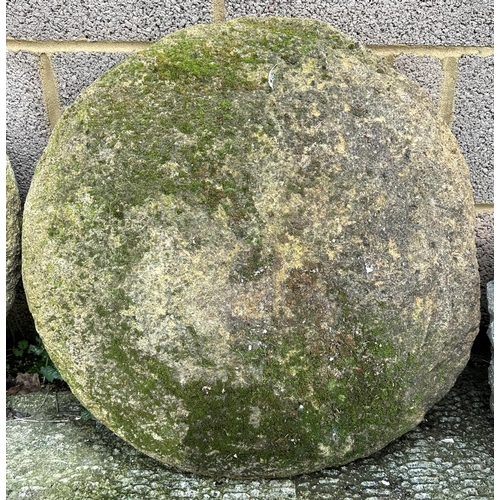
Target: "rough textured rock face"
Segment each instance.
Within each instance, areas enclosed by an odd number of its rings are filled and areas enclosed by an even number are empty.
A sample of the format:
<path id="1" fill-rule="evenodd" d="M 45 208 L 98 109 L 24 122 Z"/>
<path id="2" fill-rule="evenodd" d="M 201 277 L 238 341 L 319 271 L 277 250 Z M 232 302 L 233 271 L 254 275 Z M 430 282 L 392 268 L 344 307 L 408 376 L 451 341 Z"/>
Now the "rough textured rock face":
<path id="1" fill-rule="evenodd" d="M 21 222 L 22 218 L 21 213 L 20 197 L 14 173 L 7 157 L 6 159 L 6 313 L 11 309 L 15 296 L 15 289 L 21 274 L 20 266 L 21 256 L 20 252 L 21 248 Z"/>
<path id="2" fill-rule="evenodd" d="M 490 403 L 490 408 L 493 414 L 494 412 L 494 281 L 490 281 L 487 285 L 487 290 L 488 308 L 490 319 L 490 323 L 487 332 L 489 338 L 491 343 L 491 358 L 490 365 L 488 371 L 488 380 L 491 388 Z"/>
<path id="3" fill-rule="evenodd" d="M 474 214 L 468 171 L 453 136 L 437 117 L 434 106 L 421 90 L 356 43 L 325 24 L 307 20 L 241 18 L 226 24 L 183 29 L 118 65 L 93 84 L 66 110 L 39 164 L 29 194 L 25 214 L 23 275 L 30 308 L 49 352 L 76 395 L 104 424 L 145 453 L 185 470 L 218 476 L 286 476 L 344 463 L 372 453 L 415 426 L 430 407 L 448 391 L 466 363 L 479 323 L 479 284 L 473 234 Z"/>

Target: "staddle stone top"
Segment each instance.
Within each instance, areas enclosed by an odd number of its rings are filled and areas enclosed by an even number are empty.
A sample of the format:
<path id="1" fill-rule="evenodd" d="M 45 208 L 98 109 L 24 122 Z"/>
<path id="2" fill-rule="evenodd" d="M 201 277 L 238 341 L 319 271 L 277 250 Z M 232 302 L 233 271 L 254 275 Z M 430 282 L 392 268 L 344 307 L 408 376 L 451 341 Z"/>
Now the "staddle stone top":
<path id="1" fill-rule="evenodd" d="M 474 210 L 468 171 L 454 138 L 423 91 L 377 57 L 327 24 L 305 19 L 241 18 L 227 23 L 182 29 L 116 66 L 88 88 L 64 113 L 35 172 L 25 211 L 23 275 L 30 307 L 50 355 L 78 398 L 102 422 L 145 453 L 184 470 L 217 476 L 250 477 L 281 477 L 339 465 L 374 452 L 419 423 L 427 410 L 449 390 L 466 363 L 479 323 L 479 285 L 473 232 Z"/>

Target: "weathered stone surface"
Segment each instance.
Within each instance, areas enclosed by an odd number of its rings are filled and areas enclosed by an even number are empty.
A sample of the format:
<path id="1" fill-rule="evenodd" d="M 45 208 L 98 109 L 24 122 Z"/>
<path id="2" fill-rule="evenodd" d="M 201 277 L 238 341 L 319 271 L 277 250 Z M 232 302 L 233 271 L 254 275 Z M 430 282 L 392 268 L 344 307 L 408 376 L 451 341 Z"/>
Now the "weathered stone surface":
<path id="1" fill-rule="evenodd" d="M 488 329 L 487 334 L 491 342 L 491 359 L 489 368 L 488 373 L 488 380 L 491 388 L 490 407 L 493 414 L 494 412 L 494 281 L 490 281 L 487 285 L 487 289 L 488 309 L 490 317 L 490 324 Z"/>
<path id="2" fill-rule="evenodd" d="M 8 158 L 6 158 L 6 311 L 8 312 L 14 302 L 16 286 L 20 278 L 21 273 L 20 269 L 21 259 L 20 251 L 21 249 L 21 219 L 22 221 L 20 198 L 18 189 L 16 179 Z"/>
<path id="3" fill-rule="evenodd" d="M 46 347 L 73 391 L 97 418 L 145 453 L 184 470 L 220 476 L 287 476 L 343 463 L 374 452 L 419 423 L 428 409 L 448 391 L 466 363 L 479 321 L 479 285 L 473 233 L 474 213 L 468 170 L 451 133 L 438 118 L 433 104 L 416 85 L 330 26 L 315 21 L 247 18 L 220 25 L 200 26 L 177 32 L 115 67 L 88 88 L 63 115 L 37 168 L 26 206 L 22 272 L 29 303 Z"/>

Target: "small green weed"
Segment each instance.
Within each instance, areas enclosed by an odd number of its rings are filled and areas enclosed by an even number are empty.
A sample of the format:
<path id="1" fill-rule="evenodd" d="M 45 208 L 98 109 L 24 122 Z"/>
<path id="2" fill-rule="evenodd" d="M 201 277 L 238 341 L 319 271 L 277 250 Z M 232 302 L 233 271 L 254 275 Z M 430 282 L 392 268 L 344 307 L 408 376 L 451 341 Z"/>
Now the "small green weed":
<path id="1" fill-rule="evenodd" d="M 24 340 L 18 342 L 17 349 L 15 346 L 12 350 L 15 356 L 18 357 L 22 357 L 24 353 L 29 346 L 29 345 L 28 341 Z"/>
<path id="2" fill-rule="evenodd" d="M 96 419 L 91 412 L 85 409 L 83 409 L 80 413 L 80 415 L 81 419 L 86 421 L 89 420 L 96 420 Z"/>
<path id="3" fill-rule="evenodd" d="M 39 373 L 47 382 L 51 383 L 57 380 L 63 381 L 62 376 L 54 365 L 47 352 L 41 338 L 37 338 L 35 344 L 31 344 L 26 340 L 20 340 L 12 349 L 12 354 L 8 355 L 6 367 L 8 373 Z"/>

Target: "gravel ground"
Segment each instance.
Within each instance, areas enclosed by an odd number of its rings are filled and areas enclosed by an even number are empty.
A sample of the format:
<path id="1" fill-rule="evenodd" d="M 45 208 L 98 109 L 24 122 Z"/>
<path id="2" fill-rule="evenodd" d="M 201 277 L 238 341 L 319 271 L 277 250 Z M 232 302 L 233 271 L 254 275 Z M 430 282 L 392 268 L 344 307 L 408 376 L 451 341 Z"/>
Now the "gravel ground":
<path id="1" fill-rule="evenodd" d="M 342 467 L 282 480 L 241 481 L 225 479 L 202 478 L 178 472 L 140 453 L 94 420 L 82 418 L 83 408 L 70 392 L 50 393 L 43 392 L 7 397 L 8 416 L 6 435 L 6 485 L 7 499 L 82 500 L 219 499 L 223 500 L 348 499 L 378 500 L 421 499 L 442 500 L 461 499 L 493 499 L 493 418 L 489 409 L 489 388 L 487 378 L 488 360 L 486 355 L 475 355 L 448 395 L 430 411 L 419 426 L 371 457 L 358 460 Z"/>

